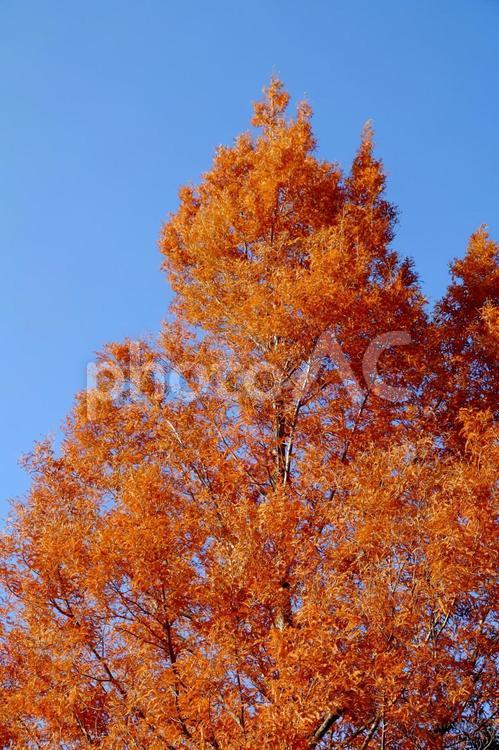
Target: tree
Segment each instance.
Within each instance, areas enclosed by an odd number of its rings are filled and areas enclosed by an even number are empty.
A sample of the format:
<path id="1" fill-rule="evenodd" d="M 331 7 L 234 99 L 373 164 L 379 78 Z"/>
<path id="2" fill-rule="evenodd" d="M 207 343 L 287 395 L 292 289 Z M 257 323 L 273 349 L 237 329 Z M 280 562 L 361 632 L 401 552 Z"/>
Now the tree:
<path id="1" fill-rule="evenodd" d="M 78 395 L 59 455 L 47 441 L 37 445 L 25 464 L 34 477 L 28 499 L 17 506 L 2 539 L 3 608 L 0 743 L 5 748 L 186 748 L 206 750 L 340 748 L 466 748 L 494 739 L 494 496 L 497 449 L 492 411 L 497 343 L 497 247 L 482 229 L 473 237 L 465 259 L 454 264 L 454 282 L 430 319 L 412 264 L 392 250 L 396 212 L 384 197 L 384 173 L 367 126 L 349 176 L 315 155 L 309 108 L 301 104 L 294 119 L 285 116 L 289 97 L 275 79 L 254 111 L 254 132 L 219 150 L 200 186 L 181 190 L 179 207 L 163 228 L 160 245 L 174 297 L 174 321 L 165 325 L 158 345 L 110 344 L 101 355 L 98 388 Z M 176 373 L 183 393 L 160 390 L 156 368 Z"/>

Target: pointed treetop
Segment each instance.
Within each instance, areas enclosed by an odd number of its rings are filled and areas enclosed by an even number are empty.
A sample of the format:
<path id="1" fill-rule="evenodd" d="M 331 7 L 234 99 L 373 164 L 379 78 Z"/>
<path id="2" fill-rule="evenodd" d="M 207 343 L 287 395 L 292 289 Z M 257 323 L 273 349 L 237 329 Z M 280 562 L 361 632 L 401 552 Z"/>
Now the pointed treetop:
<path id="1" fill-rule="evenodd" d="M 465 281 L 468 277 L 476 277 L 481 276 L 486 280 L 491 281 L 492 276 L 497 274 L 497 262 L 499 247 L 490 237 L 487 225 L 481 225 L 471 236 L 464 258 L 454 261 L 451 265 L 451 270 L 453 277 L 460 278 Z"/>
<path id="2" fill-rule="evenodd" d="M 374 202 L 380 199 L 385 187 L 385 176 L 382 161 L 374 156 L 374 128 L 371 120 L 367 120 L 362 129 L 360 144 L 352 164 L 351 174 L 348 183 L 352 200 L 364 203 Z"/>
<path id="3" fill-rule="evenodd" d="M 374 128 L 372 120 L 368 119 L 364 124 L 361 133 L 361 144 L 371 147 L 373 146 Z"/>
<path id="4" fill-rule="evenodd" d="M 252 124 L 256 127 L 262 127 L 265 129 L 272 129 L 280 121 L 284 119 L 283 115 L 287 108 L 290 98 L 289 94 L 285 91 L 282 81 L 273 75 L 269 85 L 263 89 L 264 95 L 263 101 L 256 102 L 253 107 L 254 113 L 252 120 Z"/>

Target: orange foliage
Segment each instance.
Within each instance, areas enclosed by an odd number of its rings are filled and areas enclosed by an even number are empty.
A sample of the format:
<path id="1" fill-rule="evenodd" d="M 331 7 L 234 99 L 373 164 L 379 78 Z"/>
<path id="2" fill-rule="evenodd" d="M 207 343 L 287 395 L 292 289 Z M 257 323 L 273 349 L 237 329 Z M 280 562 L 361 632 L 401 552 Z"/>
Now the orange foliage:
<path id="1" fill-rule="evenodd" d="M 174 322 L 165 326 L 158 348 L 141 347 L 138 354 L 145 376 L 134 379 L 130 343 L 110 346 L 101 356 L 124 374 L 124 389 L 105 398 L 82 392 L 67 425 L 60 456 L 45 442 L 26 461 L 34 479 L 27 501 L 15 508 L 1 547 L 2 610 L 0 747 L 6 748 L 181 748 L 201 750 L 341 748 L 428 749 L 492 747 L 494 686 L 494 497 L 497 442 L 493 420 L 498 334 L 498 248 L 482 229 L 472 238 L 466 257 L 453 265 L 454 280 L 430 320 L 412 266 L 391 249 L 396 212 L 385 198 L 382 164 L 373 154 L 372 131 L 366 127 L 349 176 L 315 155 L 309 108 L 302 104 L 295 119 L 285 117 L 289 96 L 275 79 L 254 111 L 254 133 L 241 136 L 231 148 L 221 148 L 199 187 L 182 189 L 179 206 L 160 236 L 164 265 L 175 293 Z M 182 376 L 189 398 L 157 393 L 151 367 L 159 363 Z M 376 350 L 376 376 L 365 384 L 365 351 L 381 334 L 406 333 L 406 341 Z M 378 382 L 405 390 L 403 398 L 383 396 Z"/>

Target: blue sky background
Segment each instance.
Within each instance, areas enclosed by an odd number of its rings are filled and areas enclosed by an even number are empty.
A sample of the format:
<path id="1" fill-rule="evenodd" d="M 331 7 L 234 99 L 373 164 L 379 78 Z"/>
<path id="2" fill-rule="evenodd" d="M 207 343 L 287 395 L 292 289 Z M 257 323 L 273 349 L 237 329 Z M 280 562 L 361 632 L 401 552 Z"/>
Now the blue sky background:
<path id="1" fill-rule="evenodd" d="M 104 342 L 156 332 L 170 300 L 156 245 L 161 223 L 176 206 L 178 185 L 196 180 L 210 163 L 215 147 L 247 128 L 252 104 L 273 72 L 279 74 L 295 98 L 307 97 L 313 107 L 320 154 L 349 167 L 364 121 L 373 118 L 377 145 L 389 175 L 389 195 L 402 209 L 395 248 L 415 258 L 426 294 L 434 301 L 448 284 L 448 260 L 463 253 L 468 235 L 483 222 L 499 236 L 499 0 L 255 0 L 247 4 L 221 1 L 181 3 L 156 0 L 0 0 L 0 357 L 0 518 L 6 514 L 7 498 L 24 493 L 28 481 L 17 465 L 17 458 L 48 432 L 56 435 L 77 391 L 85 386 L 86 365 Z"/>

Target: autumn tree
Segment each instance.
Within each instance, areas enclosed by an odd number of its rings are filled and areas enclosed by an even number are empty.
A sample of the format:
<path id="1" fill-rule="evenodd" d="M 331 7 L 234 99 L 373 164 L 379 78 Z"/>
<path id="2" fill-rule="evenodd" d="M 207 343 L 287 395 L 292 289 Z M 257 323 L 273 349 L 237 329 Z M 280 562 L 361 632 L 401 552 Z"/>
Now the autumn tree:
<path id="1" fill-rule="evenodd" d="M 498 248 L 481 228 L 472 238 L 465 259 L 455 262 L 449 290 L 430 317 L 411 262 L 400 258 L 392 247 L 397 212 L 384 196 L 385 178 L 367 126 L 349 174 L 316 156 L 308 106 L 300 105 L 295 118 L 286 117 L 288 95 L 275 79 L 254 109 L 253 130 L 219 151 L 199 186 L 181 189 L 179 207 L 163 227 L 160 245 L 174 297 L 171 316 L 156 346 L 127 342 L 109 345 L 100 357 L 98 388 L 79 394 L 59 453 L 43 441 L 25 461 L 34 479 L 27 499 L 15 507 L 1 546 L 2 603 L 0 744 L 4 748 L 58 748 L 236 750 L 491 748 L 495 746 L 494 496 L 497 441 L 493 419 L 498 339 Z M 158 370 L 175 374 L 177 387 L 162 391 Z"/>

